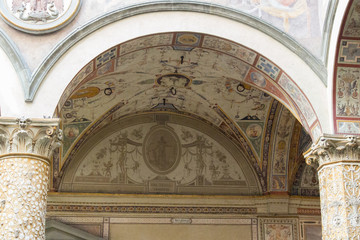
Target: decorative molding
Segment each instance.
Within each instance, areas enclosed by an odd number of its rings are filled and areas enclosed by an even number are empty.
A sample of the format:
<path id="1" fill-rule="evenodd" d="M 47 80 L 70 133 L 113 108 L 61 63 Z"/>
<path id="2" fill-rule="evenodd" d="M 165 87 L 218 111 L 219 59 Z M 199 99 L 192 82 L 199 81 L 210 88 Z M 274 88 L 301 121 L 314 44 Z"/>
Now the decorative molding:
<path id="1" fill-rule="evenodd" d="M 47 212 L 51 213 L 54 212 L 73 212 L 102 213 L 106 212 L 111 213 L 120 213 L 155 214 L 257 214 L 257 208 L 245 207 L 185 207 L 163 206 L 107 206 L 85 205 L 61 205 L 53 204 L 49 203 L 47 207 Z"/>
<path id="2" fill-rule="evenodd" d="M 320 216 L 321 214 L 321 210 L 319 209 L 302 208 L 298 208 L 297 210 L 297 214 L 302 215 L 312 215 L 310 216 L 316 215 Z"/>
<path id="3" fill-rule="evenodd" d="M 13 66 L 22 85 L 23 91 L 24 91 L 25 99 L 28 99 L 28 96 L 27 96 L 31 81 L 31 72 L 26 62 L 22 56 L 18 48 L 17 47 L 8 35 L 0 28 L 0 46 L 4 51 L 10 60 Z"/>
<path id="4" fill-rule="evenodd" d="M 62 139 L 62 131 L 59 127 L 59 119 L 30 119 L 22 117 L 23 118 L 0 118 L 0 156 L 7 157 L 3 155 L 24 154 L 33 154 L 48 159 L 51 157 L 54 149 L 60 146 Z"/>
<path id="5" fill-rule="evenodd" d="M 331 163 L 335 163 L 345 161 L 355 162 L 360 160 L 360 150 L 359 146 L 360 142 L 360 138 L 356 136 L 352 136 L 350 135 L 346 136 L 336 135 L 325 135 L 319 139 L 317 143 L 312 145 L 310 149 L 304 154 L 307 164 L 311 165 L 313 164 L 317 164 L 321 167 L 324 165 Z"/>

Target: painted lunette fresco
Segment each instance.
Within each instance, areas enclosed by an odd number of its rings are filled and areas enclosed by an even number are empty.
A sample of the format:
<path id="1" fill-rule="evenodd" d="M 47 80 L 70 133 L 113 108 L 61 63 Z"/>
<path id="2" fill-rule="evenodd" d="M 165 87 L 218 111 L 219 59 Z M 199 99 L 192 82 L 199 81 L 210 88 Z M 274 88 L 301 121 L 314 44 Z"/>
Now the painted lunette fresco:
<path id="1" fill-rule="evenodd" d="M 74 191 L 120 193 L 161 193 L 198 194 L 258 194 L 257 185 L 253 177 L 249 177 L 249 171 L 246 158 L 237 150 L 224 142 L 219 141 L 223 136 L 209 130 L 209 126 L 200 124 L 198 120 L 192 120 L 186 117 L 163 112 L 142 114 L 141 118 L 134 116 L 123 118 L 112 127 L 108 125 L 109 131 L 103 136 L 101 131 L 100 136 L 96 135 L 97 143 L 84 155 L 80 154 L 71 165 L 63 179 L 59 191 Z"/>

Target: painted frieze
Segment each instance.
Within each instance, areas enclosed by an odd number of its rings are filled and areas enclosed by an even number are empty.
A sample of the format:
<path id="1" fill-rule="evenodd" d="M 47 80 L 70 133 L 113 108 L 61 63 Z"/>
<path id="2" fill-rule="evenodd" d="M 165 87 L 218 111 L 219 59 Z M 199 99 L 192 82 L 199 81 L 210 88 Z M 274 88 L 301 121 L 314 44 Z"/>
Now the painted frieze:
<path id="1" fill-rule="evenodd" d="M 274 137 L 273 143 L 273 147 L 272 151 L 273 155 L 272 157 L 271 176 L 270 187 L 271 191 L 287 191 L 288 185 L 287 181 L 288 171 L 288 162 L 290 147 L 291 140 L 295 119 L 291 114 L 290 111 L 283 107 L 279 112 L 278 123 L 276 127 L 276 133 Z"/>

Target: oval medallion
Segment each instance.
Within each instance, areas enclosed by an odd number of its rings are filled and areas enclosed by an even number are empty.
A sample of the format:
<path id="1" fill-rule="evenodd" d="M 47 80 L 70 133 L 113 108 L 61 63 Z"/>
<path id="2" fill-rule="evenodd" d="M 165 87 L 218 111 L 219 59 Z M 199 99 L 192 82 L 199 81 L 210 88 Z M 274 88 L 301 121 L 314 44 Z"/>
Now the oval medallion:
<path id="1" fill-rule="evenodd" d="M 159 126 L 151 129 L 145 138 L 143 149 L 145 164 L 154 172 L 160 174 L 166 174 L 172 171 L 178 166 L 180 158 L 180 153 L 181 147 L 180 142 L 175 132 L 171 129 L 167 127 L 163 126 Z"/>

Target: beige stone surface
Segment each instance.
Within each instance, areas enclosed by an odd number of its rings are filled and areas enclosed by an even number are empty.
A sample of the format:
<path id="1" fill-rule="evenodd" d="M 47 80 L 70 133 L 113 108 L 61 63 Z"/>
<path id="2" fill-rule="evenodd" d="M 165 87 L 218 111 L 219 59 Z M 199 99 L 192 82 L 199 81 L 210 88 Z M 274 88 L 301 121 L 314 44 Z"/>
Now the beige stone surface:
<path id="1" fill-rule="evenodd" d="M 220 225 L 180 225 L 142 224 L 110 224 L 110 239 L 121 239 L 144 240 L 168 240 L 170 235 L 172 240 L 194 239 L 201 240 L 216 240 L 220 239 L 233 240 L 244 239 L 242 240 L 252 239 L 251 234 L 251 225 L 226 225 L 228 226 Z"/>

